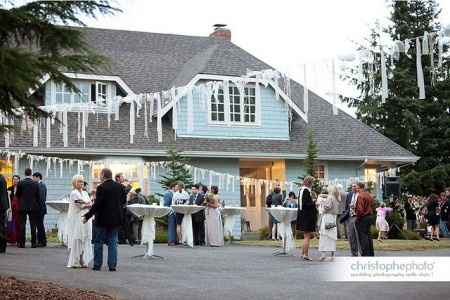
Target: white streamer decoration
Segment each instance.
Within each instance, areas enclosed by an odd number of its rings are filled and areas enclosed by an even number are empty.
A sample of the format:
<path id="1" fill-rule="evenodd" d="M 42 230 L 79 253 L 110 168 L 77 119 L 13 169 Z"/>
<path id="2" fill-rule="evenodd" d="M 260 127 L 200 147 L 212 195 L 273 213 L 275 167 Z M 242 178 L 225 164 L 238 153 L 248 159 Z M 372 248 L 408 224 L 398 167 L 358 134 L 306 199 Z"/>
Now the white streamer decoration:
<path id="1" fill-rule="evenodd" d="M 419 89 L 419 99 L 425 99 L 425 91 L 424 78 L 422 66 L 421 57 L 421 47 L 420 40 L 417 36 L 416 41 L 416 57 L 417 77 L 417 81 Z"/>
<path id="2" fill-rule="evenodd" d="M 51 129 L 52 121 L 50 117 L 47 117 L 46 122 L 46 147 L 49 148 L 51 147 Z"/>
<path id="3" fill-rule="evenodd" d="M 439 37 L 438 40 L 438 67 L 441 68 L 443 63 L 443 44 L 442 37 Z"/>
<path id="4" fill-rule="evenodd" d="M 79 111 L 77 114 L 77 139 L 78 143 L 80 143 L 81 127 L 81 114 Z"/>
<path id="5" fill-rule="evenodd" d="M 38 144 L 39 128 L 39 124 L 37 119 L 33 121 L 33 147 L 38 147 L 39 142 Z"/>
<path id="6" fill-rule="evenodd" d="M 336 81 L 335 64 L 335 60 L 333 58 L 331 63 L 332 81 L 332 103 L 333 114 L 336 115 L 338 114 L 337 104 L 337 100 Z"/>
<path id="7" fill-rule="evenodd" d="M 59 160 L 60 164 L 60 178 L 63 178 L 63 166 L 64 160 L 62 159 Z"/>
<path id="8" fill-rule="evenodd" d="M 63 113 L 63 121 L 62 119 L 63 127 L 63 145 L 64 147 L 68 147 L 68 112 L 65 110 Z"/>
<path id="9" fill-rule="evenodd" d="M 158 142 L 161 143 L 162 141 L 162 110 L 161 97 L 160 93 L 155 93 L 155 99 L 157 102 L 157 130 Z"/>
<path id="10" fill-rule="evenodd" d="M 134 101 L 131 101 L 130 106 L 130 110 L 129 112 L 130 116 L 129 129 L 130 139 L 130 143 L 132 144 L 134 143 L 135 127 L 135 120 L 136 112 L 135 105 Z"/>
<path id="11" fill-rule="evenodd" d="M 148 113 L 147 109 L 148 101 L 148 94 L 147 94 L 143 96 L 144 112 L 144 137 L 148 137 Z"/>
<path id="12" fill-rule="evenodd" d="M 47 157 L 46 162 L 46 177 L 50 176 L 49 175 L 49 170 L 51 167 L 51 158 L 49 157 Z"/>
<path id="13" fill-rule="evenodd" d="M 405 39 L 404 46 L 405 55 L 410 58 L 412 58 L 412 56 L 408 53 L 410 49 L 411 45 L 410 44 L 410 39 Z"/>
<path id="14" fill-rule="evenodd" d="M 428 55 L 430 51 L 429 50 L 429 35 L 427 31 L 425 31 L 423 36 L 422 45 L 422 54 L 424 55 Z"/>
<path id="15" fill-rule="evenodd" d="M 385 103 L 387 98 L 388 98 L 388 82 L 387 77 L 386 62 L 385 53 L 382 46 L 380 47 L 381 59 L 381 68 L 382 88 L 382 103 Z"/>

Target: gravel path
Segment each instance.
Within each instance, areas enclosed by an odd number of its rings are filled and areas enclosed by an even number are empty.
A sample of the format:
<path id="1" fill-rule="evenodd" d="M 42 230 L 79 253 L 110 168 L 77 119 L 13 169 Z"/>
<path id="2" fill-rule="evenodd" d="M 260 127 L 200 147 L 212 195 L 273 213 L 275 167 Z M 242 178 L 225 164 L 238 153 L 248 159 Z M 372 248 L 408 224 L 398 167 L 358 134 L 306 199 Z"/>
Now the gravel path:
<path id="1" fill-rule="evenodd" d="M 155 246 L 156 253 L 164 256 L 165 260 L 149 260 L 132 257 L 143 253 L 144 247 L 132 247 L 124 245 L 119 247 L 119 259 L 118 272 L 95 272 L 88 270 L 75 270 L 65 268 L 67 253 L 66 248 L 56 247 L 19 249 L 14 247 L 8 248 L 7 255 L 0 255 L 0 276 L 14 276 L 21 279 L 34 279 L 55 282 L 68 287 L 94 290 L 122 299 L 231 299 L 352 299 L 446 299 L 450 293 L 450 283 L 333 283 L 321 281 L 322 275 L 328 271 L 326 263 L 301 261 L 296 257 L 272 257 L 273 247 L 230 246 L 219 248 L 210 248 L 202 247 L 193 249 L 160 245 Z M 450 249 L 419 252 L 377 252 L 378 256 L 449 256 Z M 318 255 L 313 249 L 311 256 Z M 345 251 L 337 255 L 348 255 Z"/>

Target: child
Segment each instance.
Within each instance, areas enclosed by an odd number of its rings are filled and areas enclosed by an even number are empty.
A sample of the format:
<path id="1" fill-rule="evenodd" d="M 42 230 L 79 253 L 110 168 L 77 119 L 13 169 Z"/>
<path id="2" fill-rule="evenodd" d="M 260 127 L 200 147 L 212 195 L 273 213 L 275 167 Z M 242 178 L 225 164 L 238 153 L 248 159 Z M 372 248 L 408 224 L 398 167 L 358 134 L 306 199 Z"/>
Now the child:
<path id="1" fill-rule="evenodd" d="M 376 208 L 377 214 L 376 223 L 376 227 L 379 233 L 378 234 L 378 241 L 382 242 L 382 238 L 383 239 L 387 238 L 387 233 L 389 230 L 389 225 L 385 218 L 387 214 L 387 213 L 392 212 L 392 210 L 394 209 L 385 207 L 385 203 L 381 203 L 380 207 Z"/>

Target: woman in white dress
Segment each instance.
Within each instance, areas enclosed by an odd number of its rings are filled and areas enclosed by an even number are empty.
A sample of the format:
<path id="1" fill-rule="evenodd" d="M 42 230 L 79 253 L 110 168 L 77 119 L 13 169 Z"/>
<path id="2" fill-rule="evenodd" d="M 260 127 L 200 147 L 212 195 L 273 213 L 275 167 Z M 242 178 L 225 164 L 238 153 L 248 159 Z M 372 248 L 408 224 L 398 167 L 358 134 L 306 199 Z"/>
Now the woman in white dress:
<path id="1" fill-rule="evenodd" d="M 206 246 L 219 247 L 224 245 L 224 240 L 223 227 L 221 215 L 220 210 L 220 199 L 218 193 L 218 186 L 211 186 L 211 193 L 208 193 L 205 197 L 205 199 L 207 206 L 205 214 L 205 230 Z"/>
<path id="2" fill-rule="evenodd" d="M 326 252 L 331 252 L 331 259 L 333 259 L 336 250 L 337 230 L 337 226 L 336 219 L 339 212 L 340 191 L 337 186 L 330 185 L 327 189 L 329 194 L 325 197 L 318 197 L 319 210 L 321 214 L 319 229 L 320 236 L 319 243 L 319 251 L 321 252 L 321 256 L 320 260 L 323 261 L 326 259 Z"/>
<path id="3" fill-rule="evenodd" d="M 72 180 L 73 191 L 70 193 L 68 214 L 66 226 L 66 232 L 68 239 L 67 245 L 69 252 L 67 267 L 74 268 L 86 268 L 91 260 L 93 259 L 93 251 L 91 242 L 92 238 L 92 220 L 88 220 L 84 225 L 82 222 L 82 216 L 87 213 L 88 209 L 92 204 L 89 196 L 87 192 L 83 190 L 84 179 L 82 175 L 75 175 Z"/>

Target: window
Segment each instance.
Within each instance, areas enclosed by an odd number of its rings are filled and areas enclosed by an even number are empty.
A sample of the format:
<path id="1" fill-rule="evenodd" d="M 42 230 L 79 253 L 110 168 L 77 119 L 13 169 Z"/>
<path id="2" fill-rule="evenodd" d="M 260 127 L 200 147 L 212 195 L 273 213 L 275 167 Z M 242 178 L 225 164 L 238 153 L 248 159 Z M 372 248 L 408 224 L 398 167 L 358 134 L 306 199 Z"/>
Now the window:
<path id="1" fill-rule="evenodd" d="M 225 120 L 225 105 L 223 91 L 221 88 L 218 92 L 218 99 L 215 98 L 215 95 L 212 95 L 211 100 L 211 121 L 216 122 L 224 122 Z"/>
<path id="2" fill-rule="evenodd" d="M 56 84 L 55 87 L 55 103 L 58 104 L 71 103 L 72 92 L 68 86 L 65 85 L 67 84 L 62 83 L 60 84 Z"/>
<path id="3" fill-rule="evenodd" d="M 234 85 L 230 85 L 228 91 L 228 97 L 226 98 L 223 92 L 223 89 L 219 89 L 218 94 L 218 99 L 217 102 L 214 95 L 211 96 L 210 117 L 210 122 L 223 123 L 228 123 L 241 125 L 250 124 L 257 124 L 257 107 L 256 90 L 254 86 L 251 86 L 244 88 L 245 95 L 242 99 L 238 88 Z M 224 110 L 229 106 L 229 112 Z"/>
<path id="4" fill-rule="evenodd" d="M 74 94 L 74 103 L 87 103 L 89 98 L 90 89 L 90 85 L 86 82 L 81 82 L 83 83 L 77 83 L 76 85 L 79 90 L 79 92 Z"/>
<path id="5" fill-rule="evenodd" d="M 95 102 L 98 104 L 105 104 L 107 99 L 107 85 L 106 83 L 98 82 L 96 84 L 96 97 Z"/>
<path id="6" fill-rule="evenodd" d="M 314 177 L 318 179 L 325 179 L 325 166 L 323 165 L 316 165 L 314 168 Z"/>
<path id="7" fill-rule="evenodd" d="M 244 122 L 247 123 L 255 123 L 256 121 L 256 101 L 255 88 L 245 88 L 244 105 Z"/>
<path id="8" fill-rule="evenodd" d="M 230 121 L 233 122 L 241 122 L 241 104 L 239 91 L 237 87 L 229 87 L 229 91 L 230 109 Z"/>

